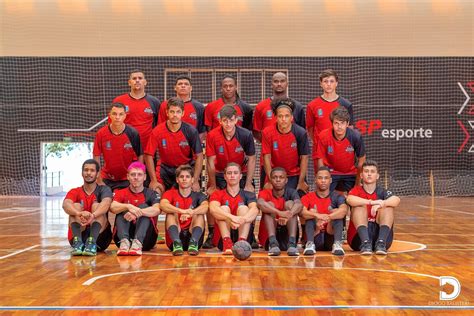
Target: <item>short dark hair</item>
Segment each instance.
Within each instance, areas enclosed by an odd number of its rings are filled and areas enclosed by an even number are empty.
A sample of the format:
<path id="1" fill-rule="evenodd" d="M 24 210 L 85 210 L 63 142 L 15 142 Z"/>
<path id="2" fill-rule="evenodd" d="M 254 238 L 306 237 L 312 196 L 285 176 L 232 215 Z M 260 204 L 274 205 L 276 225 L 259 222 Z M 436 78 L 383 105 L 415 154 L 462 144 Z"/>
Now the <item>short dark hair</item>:
<path id="1" fill-rule="evenodd" d="M 224 174 L 226 172 L 229 167 L 234 167 L 232 166 L 238 167 L 240 173 L 241 171 L 241 166 L 237 163 L 233 162 L 229 162 L 226 166 L 224 170 Z"/>
<path id="2" fill-rule="evenodd" d="M 133 73 L 142 73 L 145 79 L 146 76 L 145 73 L 142 69 L 136 68 L 134 70 L 133 68 L 129 74 L 129 79 Z"/>
<path id="3" fill-rule="evenodd" d="M 341 106 L 339 106 L 332 111 L 330 115 L 330 121 L 332 122 L 336 119 L 345 122 L 350 122 L 350 115 L 348 111 L 345 107 Z"/>
<path id="4" fill-rule="evenodd" d="M 177 84 L 179 80 L 187 80 L 190 84 L 191 86 L 192 84 L 191 78 L 187 75 L 183 75 L 185 74 L 181 75 L 178 75 L 175 80 L 175 85 Z"/>
<path id="5" fill-rule="evenodd" d="M 270 177 L 276 172 L 284 172 L 286 176 L 287 174 L 286 170 L 282 167 L 276 167 L 272 169 L 270 173 Z"/>
<path id="6" fill-rule="evenodd" d="M 322 82 L 324 78 L 331 77 L 329 76 L 334 76 L 336 80 L 337 83 L 338 79 L 338 74 L 332 69 L 327 69 L 323 71 L 322 71 L 319 76 L 319 81 Z"/>
<path id="7" fill-rule="evenodd" d="M 372 166 L 376 168 L 377 172 L 379 172 L 378 165 L 376 161 L 375 160 L 367 159 L 362 165 L 362 170 L 364 167 L 368 167 Z"/>
<path id="8" fill-rule="evenodd" d="M 318 171 L 326 171 L 330 173 L 330 168 L 326 166 L 320 166 L 317 170 L 316 174 L 320 172 Z"/>
<path id="9" fill-rule="evenodd" d="M 100 170 L 100 164 L 94 159 L 88 159 L 83 162 L 81 170 L 83 171 L 86 164 L 94 164 L 96 168 L 96 171 L 99 172 Z"/>
<path id="10" fill-rule="evenodd" d="M 277 110 L 281 107 L 284 107 L 289 108 L 292 114 L 295 108 L 295 104 L 294 101 L 290 98 L 286 97 L 282 97 L 280 98 L 274 98 L 271 102 L 271 107 L 274 114 L 275 115 L 277 114 Z"/>
<path id="11" fill-rule="evenodd" d="M 109 114 L 111 112 L 112 108 L 119 108 L 124 109 L 125 113 L 126 112 L 126 108 L 124 104 L 117 102 L 116 103 L 112 103 L 109 110 Z"/>
<path id="12" fill-rule="evenodd" d="M 237 81 L 236 77 L 230 74 L 226 74 L 222 77 L 221 82 L 221 87 L 223 82 L 226 79 L 232 79 L 237 86 Z"/>
<path id="13" fill-rule="evenodd" d="M 175 175 L 176 173 L 176 178 L 183 172 L 189 172 L 192 178 L 193 176 L 194 178 L 194 169 L 191 165 L 187 164 L 183 165 L 180 165 L 176 170 Z"/>
<path id="14" fill-rule="evenodd" d="M 176 97 L 172 97 L 167 100 L 167 110 L 168 110 L 173 106 L 179 107 L 180 109 L 184 111 L 184 103 L 180 98 Z"/>
<path id="15" fill-rule="evenodd" d="M 234 106 L 229 104 L 227 104 L 223 106 L 219 112 L 220 119 L 226 118 L 230 119 L 234 116 L 237 116 L 237 112 Z"/>

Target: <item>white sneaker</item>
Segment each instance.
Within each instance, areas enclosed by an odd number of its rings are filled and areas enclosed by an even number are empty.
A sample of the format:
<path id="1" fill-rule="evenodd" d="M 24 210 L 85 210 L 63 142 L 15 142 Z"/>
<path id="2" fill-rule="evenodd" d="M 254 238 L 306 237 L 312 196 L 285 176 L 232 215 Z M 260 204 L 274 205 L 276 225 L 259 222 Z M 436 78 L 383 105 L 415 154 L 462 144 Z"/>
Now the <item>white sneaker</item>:
<path id="1" fill-rule="evenodd" d="M 130 243 L 130 241 L 129 240 L 124 238 L 120 242 L 120 246 L 118 252 L 117 250 L 117 255 L 120 256 L 125 256 L 129 255 Z"/>
<path id="2" fill-rule="evenodd" d="M 303 254 L 308 256 L 315 255 L 316 253 L 315 246 L 314 242 L 310 241 L 309 240 L 306 244 Z"/>
<path id="3" fill-rule="evenodd" d="M 332 250 L 332 254 L 338 256 L 342 256 L 346 253 L 345 252 L 342 246 L 342 242 L 340 241 L 336 241 L 333 243 Z"/>
<path id="4" fill-rule="evenodd" d="M 142 254 L 142 247 L 143 247 L 141 242 L 137 239 L 133 239 L 128 254 L 132 256 L 141 256 Z"/>

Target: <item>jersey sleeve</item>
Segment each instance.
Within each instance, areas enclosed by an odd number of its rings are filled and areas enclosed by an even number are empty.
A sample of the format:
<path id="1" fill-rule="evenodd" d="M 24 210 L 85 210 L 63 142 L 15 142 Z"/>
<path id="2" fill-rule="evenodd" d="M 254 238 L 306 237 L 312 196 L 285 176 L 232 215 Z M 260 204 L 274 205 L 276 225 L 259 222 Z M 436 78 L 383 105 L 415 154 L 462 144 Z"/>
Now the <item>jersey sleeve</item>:
<path id="1" fill-rule="evenodd" d="M 197 101 L 193 100 L 192 102 L 195 108 L 197 117 L 197 124 L 196 128 L 197 128 L 199 134 L 206 132 L 205 119 L 205 109 L 203 104 Z"/>
<path id="2" fill-rule="evenodd" d="M 184 123 L 183 122 L 183 127 L 186 126 L 183 130 L 183 132 L 193 152 L 196 154 L 202 153 L 202 147 L 198 132 L 195 128 L 188 124 Z"/>
<path id="3" fill-rule="evenodd" d="M 313 111 L 312 102 L 311 102 L 307 105 L 306 110 L 306 126 L 309 130 L 309 128 L 314 128 L 315 124 L 315 116 Z"/>
<path id="4" fill-rule="evenodd" d="M 285 189 L 285 194 L 284 198 L 286 201 L 290 200 L 297 201 L 295 200 L 300 200 L 300 197 L 298 193 L 295 189 L 289 188 L 288 187 L 286 191 Z"/>
<path id="5" fill-rule="evenodd" d="M 349 140 L 355 151 L 356 156 L 359 157 L 365 156 L 366 152 L 365 151 L 365 145 L 361 135 L 357 130 L 349 129 L 348 127 L 348 131 L 350 131 L 351 138 Z"/>
<path id="6" fill-rule="evenodd" d="M 165 199 L 169 201 L 171 204 L 173 200 L 173 195 L 172 191 L 174 190 L 168 190 L 166 191 L 165 191 L 161 197 L 162 200 Z"/>
<path id="7" fill-rule="evenodd" d="M 146 188 L 144 193 L 145 195 L 145 200 L 147 205 L 150 206 L 152 206 L 160 202 L 160 194 L 150 189 Z"/>
<path id="8" fill-rule="evenodd" d="M 214 201 L 221 202 L 221 190 L 218 190 L 214 191 L 211 195 L 209 199 L 210 202 Z"/>
<path id="9" fill-rule="evenodd" d="M 377 198 L 380 199 L 385 200 L 389 198 L 394 195 L 393 194 L 392 191 L 383 189 L 384 188 L 378 187 L 377 188 Z"/>
<path id="10" fill-rule="evenodd" d="M 350 116 L 350 120 L 349 124 L 353 126 L 354 124 L 354 120 L 353 107 L 352 103 L 348 100 L 344 98 L 341 97 L 339 103 L 341 106 L 345 107 L 348 111 Z"/>
<path id="11" fill-rule="evenodd" d="M 101 156 L 102 152 L 101 143 L 101 136 L 102 138 L 101 128 L 96 134 L 94 142 L 93 152 L 93 156 Z"/>
<path id="12" fill-rule="evenodd" d="M 306 128 L 306 122 L 304 110 L 303 106 L 300 102 L 293 100 L 295 102 L 295 106 L 294 117 L 295 123 L 304 129 Z"/>
<path id="13" fill-rule="evenodd" d="M 323 159 L 323 161 L 326 157 L 325 148 L 325 143 L 321 136 L 324 131 L 320 133 L 319 134 L 319 140 L 317 143 L 317 149 L 312 149 L 315 150 L 315 155 L 314 155 L 316 159 Z"/>
<path id="14" fill-rule="evenodd" d="M 152 132 L 150 136 L 144 152 L 145 154 L 150 155 L 154 157 L 156 153 L 156 151 L 158 147 L 157 127 L 155 127 Z"/>
<path id="15" fill-rule="evenodd" d="M 239 107 L 240 107 L 243 114 L 243 120 L 242 127 L 247 129 L 248 130 L 252 131 L 253 127 L 252 125 L 253 115 L 253 109 L 246 103 L 241 100 L 238 101 Z"/>
<path id="16" fill-rule="evenodd" d="M 262 155 L 271 154 L 271 137 L 267 134 L 269 134 L 269 129 L 268 131 L 266 127 L 267 132 L 266 133 L 262 132 L 262 136 L 261 153 Z"/>
<path id="17" fill-rule="evenodd" d="M 263 101 L 257 105 L 254 112 L 253 117 L 253 130 L 260 132 L 262 131 L 263 123 L 263 119 L 261 114 L 262 110 L 261 111 L 262 106 L 263 105 L 261 105 Z"/>
<path id="18" fill-rule="evenodd" d="M 126 124 L 125 133 L 129 139 L 132 146 L 137 157 L 143 155 L 143 150 L 142 148 L 140 139 L 139 134 L 134 128 Z"/>
<path id="19" fill-rule="evenodd" d="M 167 101 L 163 101 L 160 106 L 159 108 L 158 119 L 158 124 L 165 122 L 167 119 L 166 108 L 167 110 Z"/>
<path id="20" fill-rule="evenodd" d="M 216 135 L 214 132 L 210 132 L 207 136 L 206 141 L 206 157 L 209 157 L 216 156 L 215 143 L 215 139 Z"/>
<path id="21" fill-rule="evenodd" d="M 298 154 L 299 156 L 304 155 L 309 155 L 309 143 L 306 131 L 303 129 L 299 128 L 295 128 L 294 132 L 297 142 L 298 150 Z"/>
<path id="22" fill-rule="evenodd" d="M 112 198 L 113 196 L 112 190 L 107 186 L 105 185 L 98 185 L 99 190 L 96 196 L 99 203 L 105 198 Z"/>
<path id="23" fill-rule="evenodd" d="M 120 190 L 115 190 L 113 196 L 113 201 L 120 202 L 118 203 L 123 203 L 125 195 L 125 193 L 127 189 L 118 189 Z"/>
<path id="24" fill-rule="evenodd" d="M 201 205 L 203 202 L 207 200 L 206 196 L 201 192 L 193 192 L 193 207 L 197 207 Z"/>
<path id="25" fill-rule="evenodd" d="M 214 102 L 212 102 L 206 105 L 204 112 L 204 125 L 210 129 L 211 129 L 212 125 L 213 117 L 213 108 Z"/>
<path id="26" fill-rule="evenodd" d="M 255 202 L 257 201 L 256 196 L 257 195 L 253 192 L 247 191 L 243 191 L 244 202 L 247 207 L 250 203 Z"/>
<path id="27" fill-rule="evenodd" d="M 304 195 L 301 199 L 301 201 L 304 207 L 307 207 L 305 208 L 310 209 L 310 199 L 309 194 Z"/>
<path id="28" fill-rule="evenodd" d="M 239 144 L 240 142 L 242 146 L 244 151 L 247 156 L 251 156 L 255 155 L 256 151 L 255 150 L 255 146 L 253 136 L 251 132 L 245 129 L 237 127 L 236 133 L 238 138 Z"/>
<path id="29" fill-rule="evenodd" d="M 74 202 L 74 203 L 78 201 L 78 189 L 76 188 L 69 190 L 65 197 L 65 200 L 68 199 Z"/>
<path id="30" fill-rule="evenodd" d="M 160 107 L 160 103 L 159 99 L 151 95 L 146 94 L 146 99 L 150 105 L 151 108 L 153 113 L 153 122 L 152 127 L 155 127 L 158 123 L 158 118 Z"/>
<path id="31" fill-rule="evenodd" d="M 335 192 L 332 192 L 331 195 L 331 206 L 333 209 L 338 208 L 343 204 L 345 203 L 345 198 L 341 195 Z"/>

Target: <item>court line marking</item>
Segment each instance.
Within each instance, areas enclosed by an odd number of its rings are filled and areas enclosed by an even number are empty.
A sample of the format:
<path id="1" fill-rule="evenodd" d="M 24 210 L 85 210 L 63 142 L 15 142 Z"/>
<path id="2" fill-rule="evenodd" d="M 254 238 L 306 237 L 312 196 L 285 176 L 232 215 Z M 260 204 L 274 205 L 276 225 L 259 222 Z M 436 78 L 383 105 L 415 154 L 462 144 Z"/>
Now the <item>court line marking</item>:
<path id="1" fill-rule="evenodd" d="M 0 239 L 2 237 L 42 237 L 38 234 L 32 234 L 28 235 L 0 235 Z"/>
<path id="2" fill-rule="evenodd" d="M 364 271 L 379 272 L 385 272 L 405 274 L 418 276 L 432 278 L 438 280 L 440 279 L 440 277 L 427 274 L 406 271 L 390 270 L 379 269 L 363 268 L 352 268 L 338 267 L 337 269 L 333 267 L 315 267 L 307 268 L 309 267 L 291 266 L 264 266 L 242 266 L 238 268 L 243 269 L 279 269 L 283 268 L 302 269 L 323 269 L 346 270 Z M 97 281 L 105 278 L 124 275 L 140 273 L 172 271 L 193 270 L 191 269 L 199 270 L 210 269 L 208 270 L 228 269 L 229 266 L 203 266 L 199 267 L 164 268 L 156 269 L 152 269 L 132 271 L 128 271 L 106 274 L 90 278 L 81 284 L 87 286 L 91 285 Z"/>
<path id="3" fill-rule="evenodd" d="M 0 218 L 0 222 L 1 221 L 9 219 L 13 219 L 14 218 L 27 216 L 38 213 L 40 211 L 34 211 L 36 212 L 32 212 L 30 213 L 17 215 L 3 218 Z"/>
<path id="4" fill-rule="evenodd" d="M 434 207 L 434 208 L 434 211 L 439 210 L 452 212 L 464 214 L 470 215 L 474 215 L 474 213 L 472 212 L 467 212 L 454 210 L 446 208 Z M 419 204 L 416 206 L 424 208 L 429 209 L 433 208 L 433 207 L 429 206 L 421 205 Z"/>
<path id="5" fill-rule="evenodd" d="M 28 251 L 37 247 L 39 247 L 39 244 L 36 245 L 32 246 L 31 246 L 27 248 L 19 250 L 10 254 L 0 257 L 0 260 L 2 260 L 15 255 Z"/>

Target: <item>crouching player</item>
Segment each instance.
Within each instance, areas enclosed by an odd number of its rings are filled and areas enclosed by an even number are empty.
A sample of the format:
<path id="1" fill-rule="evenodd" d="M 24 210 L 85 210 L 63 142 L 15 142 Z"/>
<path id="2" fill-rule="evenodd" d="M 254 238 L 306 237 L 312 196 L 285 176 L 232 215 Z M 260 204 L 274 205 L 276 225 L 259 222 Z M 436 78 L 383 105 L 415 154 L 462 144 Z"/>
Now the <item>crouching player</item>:
<path id="1" fill-rule="evenodd" d="M 160 212 L 159 204 L 160 200 L 160 196 L 152 190 L 144 187 L 144 182 L 146 178 L 146 168 L 144 164 L 140 162 L 133 162 L 128 168 L 127 178 L 130 184 L 129 187 L 115 191 L 114 198 L 110 209 L 116 215 L 114 241 L 119 248 L 117 255 L 121 256 L 126 255 L 137 256 L 142 255 L 142 250 L 149 250 L 154 247 L 158 234 L 156 226 L 157 218 Z"/>
<path id="2" fill-rule="evenodd" d="M 194 169 L 189 165 L 180 165 L 176 171 L 176 180 L 178 188 L 172 188 L 164 193 L 160 202 L 160 207 L 162 211 L 166 213 L 166 244 L 175 256 L 183 255 L 183 251 L 187 251 L 191 255 L 198 255 L 203 242 L 204 222 L 204 215 L 208 210 L 208 202 L 204 193 L 192 191 L 194 179 Z"/>
<path id="3" fill-rule="evenodd" d="M 294 188 L 287 187 L 288 177 L 284 168 L 278 167 L 272 170 L 270 174 L 270 182 L 272 185 L 272 189 L 265 189 L 260 191 L 257 202 L 258 207 L 262 212 L 262 220 L 260 221 L 259 240 L 265 247 L 269 256 L 279 256 L 282 250 L 286 250 L 289 256 L 299 256 L 296 242 L 298 222 L 297 216 L 301 211 L 303 207 L 298 193 Z"/>
<path id="4" fill-rule="evenodd" d="M 342 247 L 342 236 L 344 224 L 344 220 L 348 210 L 344 197 L 334 191 L 330 192 L 331 178 L 330 169 L 322 165 L 317 171 L 315 181 L 316 186 L 315 192 L 311 192 L 302 197 L 303 208 L 302 215 L 306 222 L 305 229 L 307 241 L 303 255 L 314 255 L 317 250 L 332 250 L 333 255 L 344 255 L 345 251 Z"/>
<path id="5" fill-rule="evenodd" d="M 351 207 L 351 219 L 348 231 L 348 243 L 353 250 L 360 250 L 362 255 L 370 255 L 374 250 L 377 255 L 386 255 L 392 243 L 393 239 L 394 208 L 398 206 L 400 202 L 399 198 L 376 184 L 379 177 L 378 166 L 376 162 L 372 160 L 367 160 L 362 166 L 361 178 L 362 182 L 362 186 L 356 186 L 348 193 L 347 202 Z"/>
<path id="6" fill-rule="evenodd" d="M 108 186 L 96 184 L 99 173 L 99 163 L 93 159 L 87 159 L 82 166 L 82 175 L 84 182 L 83 186 L 70 190 L 67 194 L 63 202 L 63 209 L 69 216 L 69 224 L 68 239 L 73 249 L 71 253 L 74 256 L 82 255 L 89 256 L 95 256 L 98 250 L 104 251 L 109 245 L 112 239 L 112 233 L 106 215 L 112 201 L 112 192 Z"/>
<path id="7" fill-rule="evenodd" d="M 224 178 L 226 182 L 226 188 L 221 190 L 214 191 L 210 198 L 210 211 L 216 221 L 218 228 L 215 232 L 213 239 L 213 244 L 223 251 L 223 254 L 228 255 L 232 254 L 233 243 L 239 240 L 251 241 L 249 237 L 250 226 L 258 214 L 258 210 L 257 206 L 255 193 L 244 190 L 240 188 L 239 184 L 242 177 L 241 168 L 239 164 L 230 162 L 224 170 Z"/>

